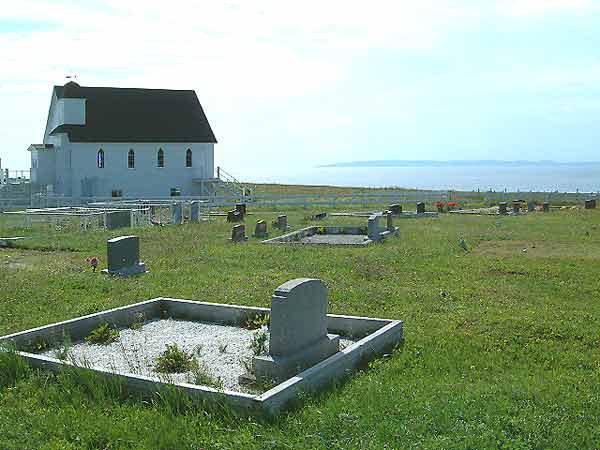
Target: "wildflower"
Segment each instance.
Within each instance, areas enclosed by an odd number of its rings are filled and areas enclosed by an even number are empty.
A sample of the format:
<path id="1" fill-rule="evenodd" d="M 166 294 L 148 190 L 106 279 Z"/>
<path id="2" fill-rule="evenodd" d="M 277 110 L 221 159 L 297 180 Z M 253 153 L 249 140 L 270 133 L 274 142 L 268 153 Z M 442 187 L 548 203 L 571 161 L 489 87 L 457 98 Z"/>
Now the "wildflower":
<path id="1" fill-rule="evenodd" d="M 86 262 L 89 263 L 92 268 L 92 271 L 95 272 L 99 263 L 99 258 L 95 256 L 94 257 L 90 257 L 86 259 Z"/>

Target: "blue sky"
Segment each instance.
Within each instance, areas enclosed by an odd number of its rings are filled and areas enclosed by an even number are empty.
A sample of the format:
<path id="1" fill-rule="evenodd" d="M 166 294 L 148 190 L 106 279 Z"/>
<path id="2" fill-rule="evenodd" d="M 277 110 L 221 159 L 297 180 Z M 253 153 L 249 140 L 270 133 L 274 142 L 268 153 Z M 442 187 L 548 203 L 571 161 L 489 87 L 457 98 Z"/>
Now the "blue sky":
<path id="1" fill-rule="evenodd" d="M 219 140 L 216 150 L 217 162 L 227 168 L 302 166 L 371 159 L 552 159 L 560 161 L 600 160 L 600 1 L 572 0 L 515 0 L 327 1 L 175 1 L 141 0 L 73 1 L 28 0 L 6 4 L 0 12 L 0 119 L 3 142 L 0 152 L 4 167 L 29 168 L 28 144 L 41 142 L 52 85 L 65 83 L 65 74 L 76 73 L 80 84 L 92 86 L 141 87 L 195 89 Z"/>

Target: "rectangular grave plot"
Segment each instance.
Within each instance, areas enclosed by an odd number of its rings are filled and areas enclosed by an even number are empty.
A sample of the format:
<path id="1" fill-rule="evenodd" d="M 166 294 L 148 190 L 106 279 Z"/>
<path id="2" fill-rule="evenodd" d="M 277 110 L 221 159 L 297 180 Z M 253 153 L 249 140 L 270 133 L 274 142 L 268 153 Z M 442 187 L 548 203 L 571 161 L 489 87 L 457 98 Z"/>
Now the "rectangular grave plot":
<path id="1" fill-rule="evenodd" d="M 284 381 L 262 394 L 256 395 L 224 389 L 218 389 L 186 383 L 168 383 L 149 377 L 139 375 L 116 373 L 103 369 L 78 367 L 69 362 L 34 353 L 35 342 L 59 343 L 67 334 L 73 343 L 83 340 L 89 333 L 100 325 L 106 323 L 122 328 L 128 327 L 137 320 L 141 314 L 148 320 L 167 318 L 241 326 L 250 318 L 270 313 L 270 308 L 262 308 L 200 302 L 195 301 L 160 297 L 154 299 L 0 337 L 0 344 L 14 345 L 18 353 L 33 367 L 53 371 L 59 371 L 66 367 L 84 371 L 92 371 L 104 377 L 119 379 L 127 390 L 150 395 L 172 384 L 188 395 L 193 401 L 215 403 L 228 406 L 245 415 L 276 415 L 301 393 L 313 391 L 338 379 L 343 378 L 366 362 L 392 349 L 403 340 L 403 321 L 327 314 L 327 332 L 355 339 L 355 342 L 332 356 Z"/>
<path id="2" fill-rule="evenodd" d="M 299 244 L 322 245 L 340 245 L 363 246 L 368 245 L 375 241 L 369 238 L 367 227 L 353 226 L 310 226 L 278 237 L 262 241 L 265 244 Z M 396 228 L 393 234 L 397 234 L 397 228 Z"/>

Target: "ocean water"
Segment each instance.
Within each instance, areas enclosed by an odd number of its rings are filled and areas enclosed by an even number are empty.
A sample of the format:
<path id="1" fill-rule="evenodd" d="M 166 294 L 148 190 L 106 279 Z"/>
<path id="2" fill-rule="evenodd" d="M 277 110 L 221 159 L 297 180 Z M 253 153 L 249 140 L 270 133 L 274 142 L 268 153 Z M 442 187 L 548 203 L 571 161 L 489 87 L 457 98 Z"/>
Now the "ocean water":
<path id="1" fill-rule="evenodd" d="M 489 190 L 514 192 L 521 191 L 600 192 L 600 162 L 588 165 L 529 165 L 509 167 L 505 166 L 442 166 L 392 167 L 315 167 L 297 168 L 293 167 L 283 168 L 244 168 L 232 169 L 232 174 L 237 178 L 246 182 L 364 187 L 393 187 L 440 190 L 485 191 Z"/>

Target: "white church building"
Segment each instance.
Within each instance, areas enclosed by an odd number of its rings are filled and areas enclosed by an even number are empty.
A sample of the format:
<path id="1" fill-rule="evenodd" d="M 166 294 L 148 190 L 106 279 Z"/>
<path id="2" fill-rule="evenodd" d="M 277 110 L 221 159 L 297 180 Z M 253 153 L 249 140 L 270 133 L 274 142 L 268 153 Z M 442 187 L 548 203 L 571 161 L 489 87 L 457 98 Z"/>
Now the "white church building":
<path id="1" fill-rule="evenodd" d="M 46 192 L 56 195 L 79 198 L 101 197 L 152 198 L 203 195 L 214 179 L 214 145 L 217 141 L 195 92 L 191 90 L 176 90 L 94 87 L 83 87 L 72 81 L 62 86 L 54 86 L 43 143 L 31 145 L 31 183 Z"/>

